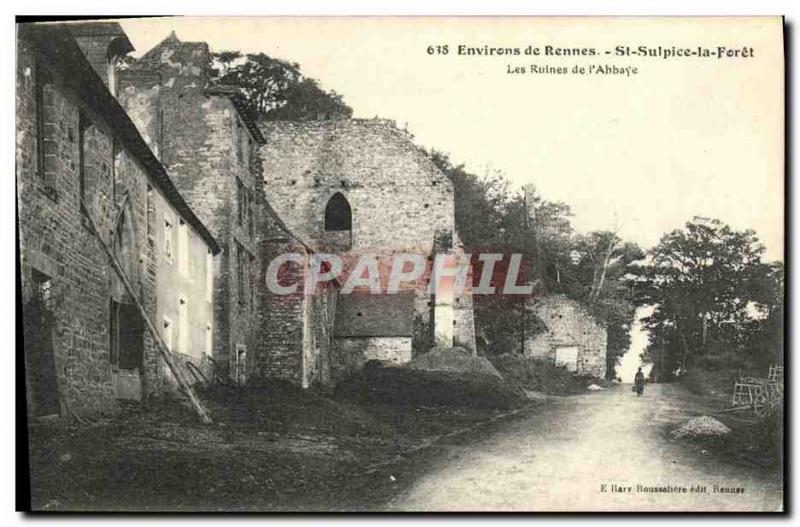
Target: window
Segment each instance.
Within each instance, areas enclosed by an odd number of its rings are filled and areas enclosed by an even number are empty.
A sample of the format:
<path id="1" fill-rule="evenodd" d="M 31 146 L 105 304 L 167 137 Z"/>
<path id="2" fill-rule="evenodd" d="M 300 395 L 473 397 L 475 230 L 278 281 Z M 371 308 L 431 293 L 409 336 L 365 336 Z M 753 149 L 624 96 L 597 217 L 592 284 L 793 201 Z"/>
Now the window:
<path id="1" fill-rule="evenodd" d="M 558 346 L 555 350 L 555 360 L 556 366 L 566 366 L 571 371 L 577 370 L 578 358 L 578 346 Z"/>
<path id="2" fill-rule="evenodd" d="M 108 57 L 107 66 L 108 88 L 111 95 L 116 97 L 117 93 L 117 72 L 119 57 L 114 56 L 112 57 Z"/>
<path id="3" fill-rule="evenodd" d="M 250 237 L 253 237 L 254 233 L 254 214 L 252 200 L 252 196 L 248 201 L 248 232 Z"/>
<path id="4" fill-rule="evenodd" d="M 52 282 L 49 276 L 35 269 L 32 269 L 32 280 L 34 289 L 33 292 L 37 299 L 45 303 L 49 301 L 51 294 L 51 288 Z"/>
<path id="5" fill-rule="evenodd" d="M 155 230 L 156 212 L 152 186 L 148 183 L 147 187 L 146 200 L 146 205 L 147 209 L 146 214 L 146 231 L 149 242 L 152 246 L 155 235 Z"/>
<path id="6" fill-rule="evenodd" d="M 255 261 L 255 257 L 248 252 L 238 241 L 236 244 L 236 276 L 237 298 L 240 306 L 253 302 L 254 297 L 250 274 L 253 262 Z"/>
<path id="7" fill-rule="evenodd" d="M 87 179 L 86 142 L 86 132 L 91 124 L 88 118 L 82 113 L 79 116 L 79 180 L 79 198 L 81 202 L 84 202 L 87 195 Z"/>
<path id="8" fill-rule="evenodd" d="M 243 139 L 242 126 L 239 120 L 237 118 L 236 123 L 236 133 L 235 137 L 236 147 L 236 155 L 238 163 L 242 163 L 243 157 L 243 149 L 242 145 Z"/>
<path id="9" fill-rule="evenodd" d="M 249 215 L 249 191 L 246 189 L 244 189 L 243 194 L 243 198 L 242 207 L 244 220 L 242 224 L 247 223 Z"/>
<path id="10" fill-rule="evenodd" d="M 189 227 L 182 219 L 179 220 L 178 239 L 178 267 L 181 274 L 185 276 L 189 276 Z"/>
<path id="11" fill-rule="evenodd" d="M 246 130 L 242 135 L 242 147 L 243 151 L 242 158 L 242 165 L 245 170 L 249 169 L 250 142 L 249 136 Z"/>
<path id="12" fill-rule="evenodd" d="M 236 245 L 236 263 L 237 285 L 238 300 L 240 304 L 243 304 L 245 300 L 245 279 L 244 248 L 238 242 Z"/>
<path id="13" fill-rule="evenodd" d="M 188 354 L 189 350 L 190 333 L 189 332 L 188 307 L 188 300 L 184 297 L 179 298 L 179 322 L 178 345 L 178 351 L 183 354 Z"/>
<path id="14" fill-rule="evenodd" d="M 346 198 L 340 193 L 336 193 L 328 201 L 325 211 L 325 231 L 346 231 L 351 230 L 352 222 L 351 208 Z"/>
<path id="15" fill-rule="evenodd" d="M 210 303 L 212 302 L 213 288 L 213 256 L 210 250 L 207 250 L 206 257 L 206 269 L 205 267 L 206 275 L 206 301 Z"/>
<path id="16" fill-rule="evenodd" d="M 249 300 L 251 307 L 255 305 L 255 291 L 256 289 L 254 281 L 248 284 L 250 293 L 249 296 Z M 249 269 L 251 270 L 254 268 L 255 258 L 252 254 L 249 257 Z M 247 275 L 250 277 L 250 274 Z"/>
<path id="17" fill-rule="evenodd" d="M 171 219 L 165 216 L 164 223 L 164 248 L 166 260 L 170 263 L 174 262 L 173 261 L 173 225 Z"/>
<path id="18" fill-rule="evenodd" d="M 118 365 L 119 361 L 119 304 L 112 298 L 109 303 L 110 316 L 109 317 L 109 363 L 115 366 Z"/>
<path id="19" fill-rule="evenodd" d="M 238 223 L 240 226 L 243 225 L 243 218 L 245 213 L 244 204 L 245 199 L 244 194 L 244 188 L 242 183 L 237 177 L 237 196 L 238 218 Z"/>
<path id="20" fill-rule="evenodd" d="M 163 317 L 163 323 L 161 335 L 163 341 L 168 350 L 173 351 L 173 328 L 171 319 L 167 317 Z"/>
<path id="21" fill-rule="evenodd" d="M 120 183 L 119 179 L 120 175 L 120 155 L 121 149 L 118 141 L 114 138 L 112 145 L 112 164 L 111 168 L 112 198 L 113 203 L 117 203 L 117 189 Z M 148 193 L 151 187 L 148 184 Z"/>
<path id="22" fill-rule="evenodd" d="M 42 63 L 37 62 L 36 67 L 35 92 L 36 118 L 37 169 L 39 177 L 45 189 L 52 190 L 53 185 L 47 167 L 46 160 L 47 156 L 48 132 L 46 124 L 49 120 L 47 105 L 47 92 L 52 90 L 52 79 L 49 73 Z"/>
<path id="23" fill-rule="evenodd" d="M 213 337 L 211 321 L 206 324 L 205 337 L 205 354 L 208 356 L 212 356 L 213 346 Z"/>

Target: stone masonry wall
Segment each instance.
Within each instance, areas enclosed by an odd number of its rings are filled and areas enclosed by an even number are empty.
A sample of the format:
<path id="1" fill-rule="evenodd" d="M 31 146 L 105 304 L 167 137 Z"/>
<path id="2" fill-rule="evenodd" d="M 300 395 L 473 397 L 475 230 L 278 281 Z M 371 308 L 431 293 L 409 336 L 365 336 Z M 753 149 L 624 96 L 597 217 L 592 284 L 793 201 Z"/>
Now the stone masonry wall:
<path id="1" fill-rule="evenodd" d="M 409 362 L 412 357 L 412 337 L 336 337 L 334 341 L 334 358 L 331 363 L 331 378 L 336 382 L 361 369 L 368 360 L 374 360 L 387 361 L 399 364 Z"/>
<path id="2" fill-rule="evenodd" d="M 160 158 L 162 133 L 161 86 L 160 88 L 161 78 L 160 73 L 152 71 L 128 70 L 118 73 L 118 101 L 123 106 L 145 141 L 156 156 Z"/>
<path id="3" fill-rule="evenodd" d="M 453 185 L 418 149 L 406 134 L 387 121 L 353 119 L 297 123 L 287 122 L 265 122 L 260 125 L 267 141 L 261 150 L 266 197 L 289 228 L 300 238 L 314 242 L 324 235 L 324 213 L 328 200 L 337 192 L 342 193 L 351 205 L 353 219 L 352 240 L 353 250 L 377 251 L 381 254 L 407 250 L 418 250 L 424 254 L 431 252 L 436 235 L 441 232 L 452 233 L 454 225 Z"/>
<path id="4" fill-rule="evenodd" d="M 254 277 L 256 267 L 256 232 L 251 235 L 248 223 L 239 224 L 238 185 L 251 197 L 254 226 L 258 224 L 258 209 L 255 205 L 256 184 L 254 174 L 258 169 L 257 148 L 243 148 L 243 158 L 237 152 L 237 139 L 254 144 L 231 101 L 225 96 L 207 94 L 208 45 L 201 43 L 182 42 L 170 36 L 143 57 L 130 73 L 121 77 L 121 92 L 133 120 L 145 128 L 145 134 L 153 141 L 158 138 L 160 156 L 176 186 L 186 201 L 219 242 L 223 252 L 215 259 L 214 324 L 214 359 L 233 373 L 238 349 L 252 350 L 255 344 L 256 300 Z M 244 295 L 238 292 L 239 257 L 246 262 Z M 156 88 L 153 78 L 160 76 L 160 83 Z M 250 362 L 253 353 L 249 352 L 246 359 Z"/>
<path id="5" fill-rule="evenodd" d="M 560 346 L 578 346 L 577 364 L 579 372 L 589 374 L 601 378 L 605 377 L 607 364 L 606 360 L 607 330 L 601 326 L 576 302 L 561 295 L 556 295 L 542 299 L 535 308 L 535 313 L 546 325 L 548 330 L 526 341 L 525 352 L 526 356 L 555 360 L 556 348 Z"/>
<path id="6" fill-rule="evenodd" d="M 320 294 L 305 296 L 306 310 L 306 337 L 303 349 L 303 380 L 302 385 L 306 387 L 314 385 L 329 385 L 331 381 L 330 363 L 332 352 L 334 322 L 336 310 L 336 302 L 338 298 L 338 291 L 336 287 L 327 287 Z"/>
<path id="7" fill-rule="evenodd" d="M 304 378 L 302 367 L 308 316 L 305 304 L 306 299 L 301 288 L 297 293 L 286 295 L 279 295 L 265 287 L 265 278 L 268 264 L 277 256 L 286 253 L 298 253 L 307 258 L 307 253 L 303 247 L 293 242 L 270 221 L 266 218 L 261 230 L 264 236 L 259 252 L 258 262 L 262 265 L 257 280 L 259 299 L 257 306 L 258 312 L 255 351 L 252 360 L 252 367 L 255 375 L 260 377 L 284 379 L 301 385 Z M 281 285 L 289 285 L 295 283 L 302 283 L 306 267 L 290 263 L 282 268 L 278 278 Z"/>
<path id="8" fill-rule="evenodd" d="M 338 250 L 338 239 L 333 251 L 344 255 L 346 260 L 355 261 L 360 254 L 374 255 L 387 262 L 394 253 L 411 252 L 431 256 L 438 238 L 454 239 L 454 197 L 452 184 L 412 141 L 410 136 L 388 121 L 350 119 L 316 122 L 265 122 L 260 124 L 267 143 L 260 149 L 265 196 L 279 216 L 293 232 L 324 252 L 332 234 L 324 231 L 325 209 L 330 198 L 339 192 L 348 200 L 352 213 L 351 250 Z M 471 299 L 465 299 L 459 309 L 454 330 L 459 342 L 474 350 L 474 325 L 471 321 Z M 427 294 L 421 291 L 416 306 L 420 316 L 428 320 L 433 306 Z"/>
<path id="9" fill-rule="evenodd" d="M 115 35 L 106 35 L 102 36 L 81 36 L 75 37 L 76 41 L 94 70 L 107 86 L 109 82 L 108 54 L 109 46 L 113 40 L 118 37 Z"/>
<path id="10" fill-rule="evenodd" d="M 25 41 L 19 41 L 17 68 L 17 179 L 21 268 L 24 297 L 28 297 L 32 289 L 31 277 L 34 269 L 51 279 L 49 306 L 54 315 L 53 345 L 62 411 L 68 410 L 80 414 L 93 414 L 115 410 L 115 393 L 109 356 L 109 302 L 111 291 L 112 271 L 102 250 L 81 216 L 79 205 L 79 113 L 83 111 L 86 121 L 93 123 L 85 130 L 85 202 L 107 243 L 111 242 L 110 232 L 118 213 L 115 201 L 113 143 L 110 129 L 103 120 L 68 91 L 63 89 L 59 78 L 51 70 L 52 82 L 44 88 L 44 108 L 36 108 L 35 90 L 38 63 L 34 52 Z M 143 301 L 152 313 L 155 309 L 155 281 L 151 274 L 152 254 L 139 238 L 140 262 L 143 268 L 137 287 L 141 288 Z M 145 367 L 146 389 L 153 391 L 160 381 L 152 375 L 157 361 L 149 336 L 145 334 Z M 40 173 L 38 166 L 36 112 L 42 110 L 44 119 L 44 172 Z M 142 180 L 146 176 L 136 167 L 122 167 L 128 178 Z M 143 217 L 139 197 L 133 196 L 139 218 Z"/>

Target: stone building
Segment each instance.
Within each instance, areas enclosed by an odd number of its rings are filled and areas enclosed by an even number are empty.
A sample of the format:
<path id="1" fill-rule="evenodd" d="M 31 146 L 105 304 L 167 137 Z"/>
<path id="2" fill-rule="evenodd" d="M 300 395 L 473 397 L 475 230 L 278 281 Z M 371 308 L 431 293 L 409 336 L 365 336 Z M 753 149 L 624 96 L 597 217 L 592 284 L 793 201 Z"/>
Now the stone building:
<path id="1" fill-rule="evenodd" d="M 279 274 L 279 281 L 285 285 L 302 283 L 315 253 L 314 249 L 292 231 L 275 212 L 267 201 L 262 201 L 262 218 L 257 261 L 260 265 L 256 271 L 258 303 L 255 353 L 249 371 L 255 376 L 284 379 L 306 388 L 315 385 L 329 385 L 332 381 L 329 357 L 333 341 L 333 325 L 338 296 L 339 284 L 334 281 L 314 295 L 306 295 L 301 287 L 291 294 L 279 294 L 264 286 L 269 265 L 283 255 L 292 254 L 298 255 L 301 261 L 287 263 Z"/>
<path id="2" fill-rule="evenodd" d="M 249 351 L 254 348 L 258 323 L 256 269 L 256 259 L 263 204 L 258 154 L 263 138 L 253 119 L 243 108 L 241 92 L 225 86 L 212 86 L 209 79 L 210 56 L 207 43 L 180 41 L 173 33 L 119 74 L 119 98 L 169 173 L 177 189 L 219 242 L 222 252 L 215 263 L 214 316 L 214 361 L 241 383 L 246 380 Z"/>
<path id="3" fill-rule="evenodd" d="M 412 141 L 410 136 L 386 120 L 343 119 L 311 122 L 260 122 L 265 141 L 260 151 L 266 200 L 291 231 L 310 245 L 314 251 L 335 253 L 352 262 L 366 254 L 387 263 L 397 253 L 419 254 L 430 263 L 438 253 L 457 253 L 460 249 L 454 223 L 454 196 L 452 183 Z M 338 296 L 333 332 L 334 338 L 327 360 L 336 376 L 359 366 L 371 358 L 405 363 L 412 358 L 412 337 L 426 339 L 426 335 L 412 335 L 413 320 L 418 319 L 427 325 L 437 344 L 449 346 L 457 343 L 475 351 L 474 321 L 472 315 L 472 300 L 469 290 L 446 299 L 433 297 L 421 287 L 403 294 L 372 295 L 344 294 Z M 259 359 L 262 365 L 275 360 L 275 348 L 266 345 Z M 267 324 L 261 331 L 271 332 Z"/>
<path id="4" fill-rule="evenodd" d="M 158 393 L 166 384 L 163 363 L 142 316 L 113 270 L 92 227 L 93 223 L 122 266 L 147 314 L 173 350 L 199 360 L 213 336 L 211 305 L 207 296 L 214 279 L 209 266 L 220 246 L 182 197 L 114 95 L 117 86 L 116 65 L 119 58 L 133 48 L 117 23 L 95 23 L 80 28 L 55 25 L 19 25 L 16 76 L 16 171 L 19 224 L 20 275 L 22 286 L 26 380 L 30 415 L 35 416 L 62 413 L 84 415 L 114 410 L 117 399 Z"/>
<path id="5" fill-rule="evenodd" d="M 346 297 L 340 297 L 334 328 L 334 355 L 331 361 L 331 377 L 335 380 L 341 379 L 361 367 L 366 358 L 389 362 L 400 363 L 410 360 L 413 336 L 414 296 L 409 294 L 385 295 L 356 294 Z"/>
<path id="6" fill-rule="evenodd" d="M 538 334 L 534 337 L 526 339 L 524 352 L 526 356 L 551 360 L 559 365 L 563 365 L 571 370 L 601 378 L 605 377 L 607 365 L 606 357 L 607 335 L 606 329 L 602 326 L 577 302 L 562 295 L 550 295 L 537 300 L 531 308 L 546 327 L 546 331 Z"/>
<path id="7" fill-rule="evenodd" d="M 301 255 L 281 269 L 281 279 L 301 283 L 320 253 L 332 252 L 350 259 L 368 253 L 384 259 L 401 252 L 417 254 L 431 265 L 438 254 L 463 255 L 454 226 L 453 185 L 408 136 L 386 120 L 354 120 L 296 123 L 256 123 L 246 110 L 240 90 L 211 82 L 209 45 L 199 42 L 181 42 L 173 33 L 137 60 L 120 60 L 133 49 L 118 23 L 82 23 L 65 26 L 24 26 L 21 30 L 18 88 L 17 172 L 23 285 L 28 299 L 46 296 L 45 304 L 54 314 L 56 331 L 25 348 L 29 371 L 46 371 L 31 378 L 31 397 L 40 408 L 65 403 L 70 411 L 111 408 L 117 398 L 158 392 L 169 380 L 151 338 L 78 211 L 80 196 L 121 261 L 151 319 L 184 368 L 188 360 L 202 368 L 214 363 L 242 384 L 252 377 L 280 377 L 305 387 L 330 384 L 374 358 L 399 362 L 410 361 L 413 343 L 460 345 L 475 350 L 471 292 L 430 295 L 425 288 L 407 289 L 396 295 L 340 295 L 342 284 L 334 280 L 314 294 L 278 295 L 264 286 L 270 263 L 283 254 Z M 41 385 L 58 385 L 56 397 L 42 395 Z"/>

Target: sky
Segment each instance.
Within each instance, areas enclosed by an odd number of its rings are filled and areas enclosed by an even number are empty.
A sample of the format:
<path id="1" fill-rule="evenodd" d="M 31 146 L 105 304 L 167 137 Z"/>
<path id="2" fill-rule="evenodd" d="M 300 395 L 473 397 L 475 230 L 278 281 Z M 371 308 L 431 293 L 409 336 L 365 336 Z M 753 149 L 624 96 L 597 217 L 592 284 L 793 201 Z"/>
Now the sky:
<path id="1" fill-rule="evenodd" d="M 517 189 L 532 182 L 544 199 L 567 202 L 574 212 L 573 225 L 579 231 L 610 229 L 648 249 L 667 231 L 680 227 L 694 215 L 718 218 L 738 229 L 752 228 L 767 247 L 767 260 L 783 259 L 783 54 L 780 19 L 714 19 L 697 20 L 517 18 L 287 18 L 179 18 L 133 19 L 121 21 L 139 56 L 173 31 L 184 41 L 207 41 L 213 51 L 233 49 L 261 53 L 299 63 L 303 72 L 344 96 L 356 117 L 392 119 L 412 133 L 419 145 L 449 153 L 453 161 L 478 174 L 499 169 Z M 601 56 L 465 56 L 457 53 L 458 46 L 585 48 L 612 49 L 619 45 L 754 48 L 753 58 L 677 59 Z M 534 65 L 572 68 L 599 64 L 638 68 L 635 75 L 581 75 L 509 74 L 507 69 Z M 429 46 L 448 46 L 448 54 L 428 53 Z"/>
<path id="2" fill-rule="evenodd" d="M 651 306 L 637 308 L 635 315 L 635 319 L 631 329 L 631 342 L 628 350 L 619 360 L 616 370 L 617 376 L 625 383 L 633 383 L 637 369 L 641 366 L 646 377 L 649 375 L 652 369 L 652 364 L 642 364 L 641 356 L 645 351 L 648 344 L 648 333 L 641 322 L 641 319 L 651 315 L 654 311 Z"/>

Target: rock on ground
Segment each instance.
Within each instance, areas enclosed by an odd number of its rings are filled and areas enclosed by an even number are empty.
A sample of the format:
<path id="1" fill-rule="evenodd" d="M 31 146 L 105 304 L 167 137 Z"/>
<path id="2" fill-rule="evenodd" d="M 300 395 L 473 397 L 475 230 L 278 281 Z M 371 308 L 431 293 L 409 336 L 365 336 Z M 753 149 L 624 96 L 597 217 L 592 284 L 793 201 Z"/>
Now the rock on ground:
<path id="1" fill-rule="evenodd" d="M 732 431 L 725 424 L 709 416 L 701 416 L 690 420 L 680 427 L 672 431 L 673 438 L 708 436 L 722 436 Z"/>

